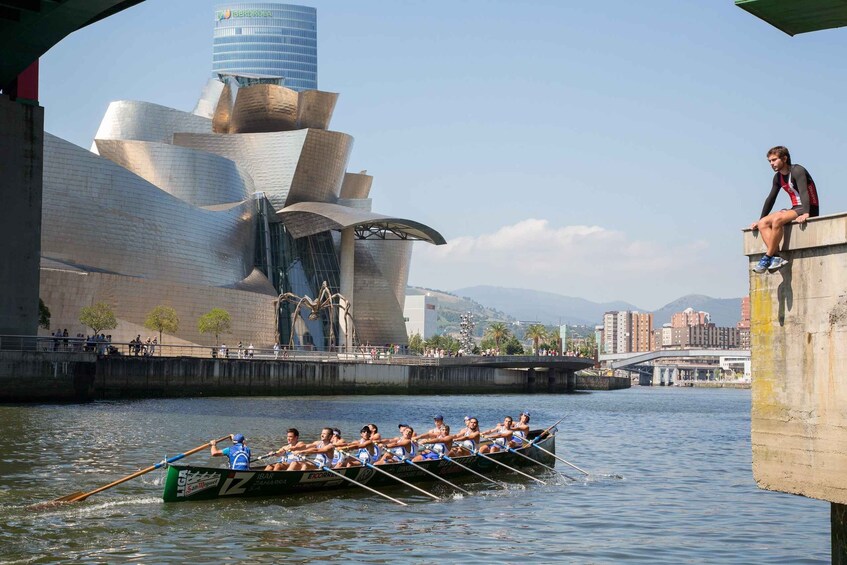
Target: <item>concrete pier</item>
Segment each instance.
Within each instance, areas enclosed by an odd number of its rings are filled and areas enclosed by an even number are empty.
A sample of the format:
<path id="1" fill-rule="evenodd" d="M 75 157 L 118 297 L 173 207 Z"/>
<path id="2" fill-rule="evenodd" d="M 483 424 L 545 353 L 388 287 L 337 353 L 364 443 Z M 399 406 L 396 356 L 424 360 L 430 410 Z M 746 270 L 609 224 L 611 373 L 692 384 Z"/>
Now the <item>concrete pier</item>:
<path id="1" fill-rule="evenodd" d="M 828 501 L 832 503 L 833 563 L 847 563 L 847 528 L 844 506 L 847 502 L 847 367 L 847 213 L 810 219 L 806 225 L 787 225 L 783 255 L 790 263 L 776 273 L 750 274 L 751 318 L 753 475 L 759 487 Z M 744 251 L 752 268 L 765 250 L 758 233 L 747 230 L 744 236 Z"/>

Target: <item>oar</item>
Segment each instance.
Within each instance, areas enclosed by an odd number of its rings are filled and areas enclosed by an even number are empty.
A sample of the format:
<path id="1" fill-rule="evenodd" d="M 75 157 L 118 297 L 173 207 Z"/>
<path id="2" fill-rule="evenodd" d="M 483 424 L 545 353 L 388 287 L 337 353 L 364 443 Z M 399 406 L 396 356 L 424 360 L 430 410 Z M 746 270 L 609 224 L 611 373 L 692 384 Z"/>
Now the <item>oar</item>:
<path id="1" fill-rule="evenodd" d="M 266 454 L 257 457 L 250 460 L 250 463 L 252 463 L 265 459 L 274 455 L 277 455 L 278 453 L 277 451 L 273 451 Z"/>
<path id="2" fill-rule="evenodd" d="M 512 471 L 522 475 L 535 481 L 546 486 L 546 482 L 530 475 L 488 456 L 487 454 L 482 453 L 478 451 L 475 451 L 474 454 L 504 467 Z"/>
<path id="3" fill-rule="evenodd" d="M 407 504 L 399 500 L 389 496 L 350 478 L 341 473 L 337 472 L 326 466 L 321 466 L 320 468 L 325 471 L 330 473 L 354 484 L 376 494 L 403 506 L 408 506 Z"/>
<path id="4" fill-rule="evenodd" d="M 207 442 L 197 447 L 136 472 L 111 483 L 86 493 L 78 492 L 53 500 L 54 503 L 75 502 L 84 500 L 93 495 L 152 471 L 160 468 L 201 450 L 209 448 L 211 442 Z M 221 442 L 232 437 L 228 435 L 215 440 L 215 442 Z"/>
<path id="5" fill-rule="evenodd" d="M 587 476 L 591 474 L 564 459 L 532 442 L 528 445 L 541 451 L 570 466 L 579 471 Z"/>
<path id="6" fill-rule="evenodd" d="M 368 468 L 390 477 L 409 487 L 414 489 L 430 497 L 437 501 L 441 501 L 441 498 L 429 492 L 391 474 L 371 464 L 371 463 L 362 461 L 349 453 L 342 450 L 337 450 L 346 456 L 354 458 Z"/>
<path id="7" fill-rule="evenodd" d="M 471 473 L 476 475 L 485 480 L 495 484 L 505 489 L 509 488 L 504 484 L 498 481 L 492 479 L 462 464 L 451 458 L 445 453 L 443 454 L 439 454 L 439 459 L 444 459 Z M 420 449 L 421 444 L 416 442 L 416 446 L 417 444 Z"/>
<path id="8" fill-rule="evenodd" d="M 526 459 L 537 465 L 541 466 L 545 468 L 563 476 L 573 481 L 576 481 L 576 479 L 566 474 L 555 469 L 555 468 L 542 463 L 506 445 L 507 446 L 500 446 L 502 449 L 503 447 L 508 451 Z"/>
<path id="9" fill-rule="evenodd" d="M 461 468 L 478 476 L 505 489 L 508 489 L 507 485 L 503 484 L 503 483 L 490 478 L 460 463 L 454 459 L 445 454 L 441 454 L 440 458 L 444 459 L 460 467 Z"/>
<path id="10" fill-rule="evenodd" d="M 447 480 L 437 474 L 430 471 L 420 466 L 413 462 L 409 459 L 405 457 L 401 457 L 392 452 L 389 452 L 395 457 L 406 463 L 435 478 L 466 494 L 471 495 L 470 492 Z"/>

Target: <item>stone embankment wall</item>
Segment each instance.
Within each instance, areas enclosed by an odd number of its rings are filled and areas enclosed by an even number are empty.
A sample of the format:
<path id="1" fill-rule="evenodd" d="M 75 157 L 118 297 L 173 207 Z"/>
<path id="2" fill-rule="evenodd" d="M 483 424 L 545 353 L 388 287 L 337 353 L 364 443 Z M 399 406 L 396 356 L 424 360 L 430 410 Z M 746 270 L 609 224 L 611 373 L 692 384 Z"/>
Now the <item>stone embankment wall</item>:
<path id="1" fill-rule="evenodd" d="M 630 387 L 627 379 L 575 376 L 572 370 L 515 370 L 475 365 L 424 366 L 412 365 L 291 361 L 179 358 L 94 357 L 57 353 L 9 353 L 0 358 L 0 401 L 65 401 L 95 399 L 212 396 L 272 396 L 362 394 L 486 394 L 509 393 L 564 393 L 579 390 L 611 390 Z"/>

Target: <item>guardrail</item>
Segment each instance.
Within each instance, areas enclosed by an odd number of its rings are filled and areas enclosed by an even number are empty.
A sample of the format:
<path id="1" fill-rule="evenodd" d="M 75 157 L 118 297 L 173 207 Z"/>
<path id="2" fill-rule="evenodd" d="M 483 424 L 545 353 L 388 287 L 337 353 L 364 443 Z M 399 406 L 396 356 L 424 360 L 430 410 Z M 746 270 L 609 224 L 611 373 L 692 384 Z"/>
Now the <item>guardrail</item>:
<path id="1" fill-rule="evenodd" d="M 240 360 L 262 360 L 334 362 L 387 364 L 398 363 L 409 365 L 438 365 L 438 358 L 396 353 L 394 347 L 359 346 L 347 349 L 338 347 L 326 351 L 307 346 L 250 347 L 242 345 L 233 347 L 222 344 L 214 346 L 184 345 L 141 342 L 117 342 L 96 338 L 0 335 L 0 351 L 37 352 L 52 352 L 70 354 L 95 354 L 99 356 L 150 357 L 186 357 Z"/>

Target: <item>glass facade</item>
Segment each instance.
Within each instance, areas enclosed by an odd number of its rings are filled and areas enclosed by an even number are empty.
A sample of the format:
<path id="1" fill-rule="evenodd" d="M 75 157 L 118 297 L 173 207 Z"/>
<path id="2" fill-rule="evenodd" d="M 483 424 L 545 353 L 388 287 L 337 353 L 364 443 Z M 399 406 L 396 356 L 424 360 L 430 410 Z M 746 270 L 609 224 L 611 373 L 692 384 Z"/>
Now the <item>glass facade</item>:
<path id="1" fill-rule="evenodd" d="M 213 45 L 213 74 L 255 75 L 282 78 L 282 85 L 297 91 L 317 89 L 317 21 L 315 8 L 295 5 L 261 2 L 239 3 L 216 5 Z"/>

